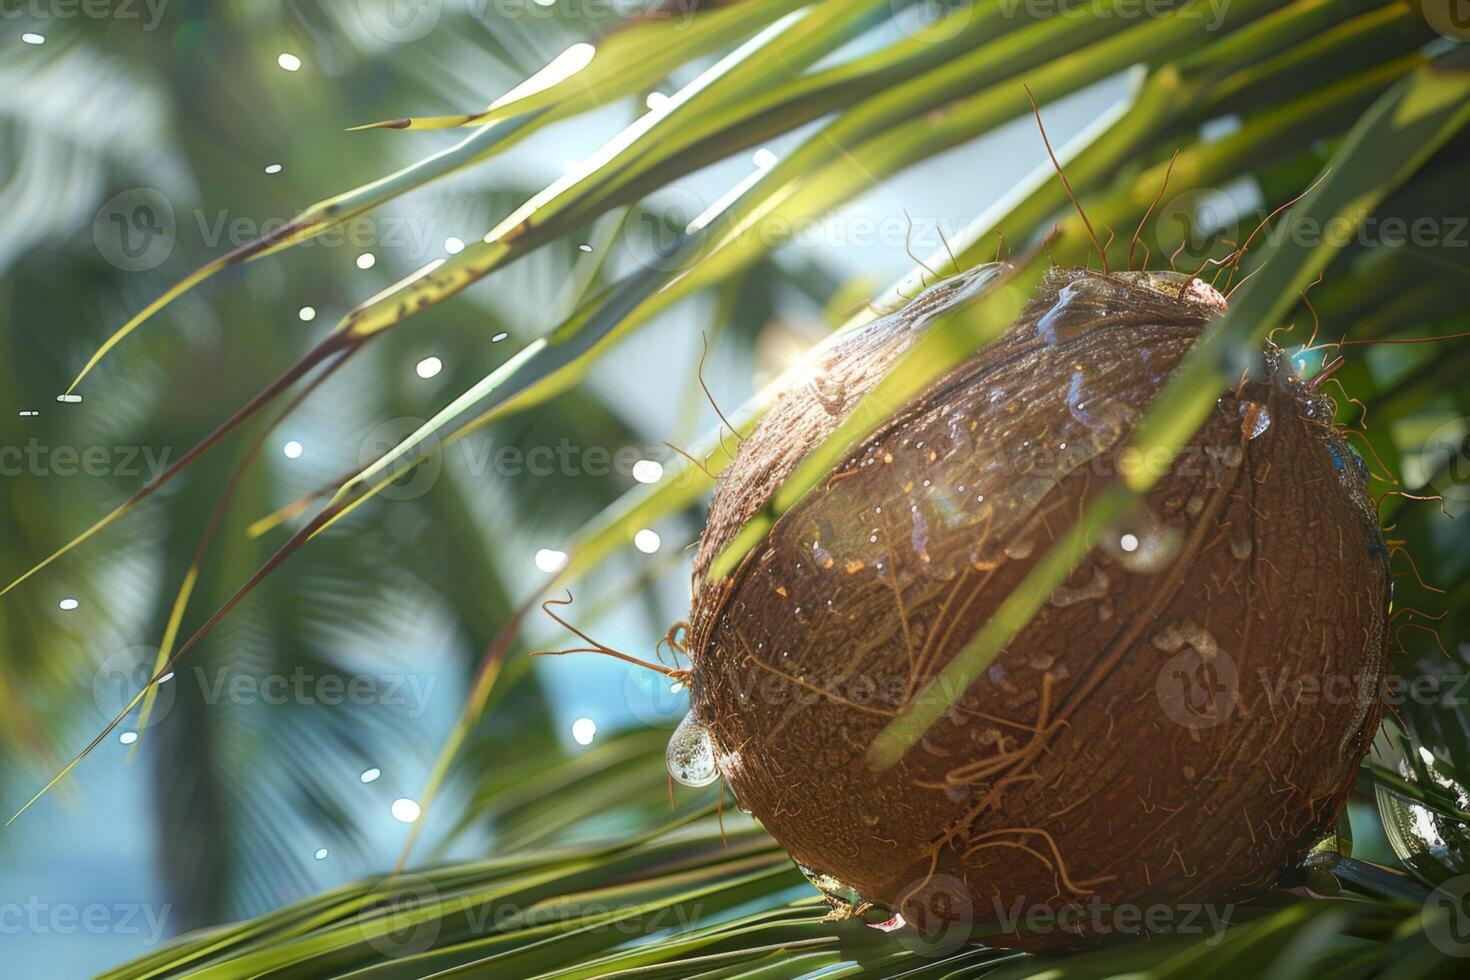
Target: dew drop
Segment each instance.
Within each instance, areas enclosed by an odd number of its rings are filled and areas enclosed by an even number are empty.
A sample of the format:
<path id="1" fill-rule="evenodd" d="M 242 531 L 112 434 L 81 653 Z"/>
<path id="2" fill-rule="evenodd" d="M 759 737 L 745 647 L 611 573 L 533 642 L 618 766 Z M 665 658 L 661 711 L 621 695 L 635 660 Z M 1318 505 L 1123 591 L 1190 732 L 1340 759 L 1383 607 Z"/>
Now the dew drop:
<path id="1" fill-rule="evenodd" d="M 696 788 L 710 785 L 720 777 L 715 761 L 712 743 L 707 729 L 690 712 L 681 722 L 671 737 L 666 754 L 666 762 L 672 778 L 682 785 Z"/>

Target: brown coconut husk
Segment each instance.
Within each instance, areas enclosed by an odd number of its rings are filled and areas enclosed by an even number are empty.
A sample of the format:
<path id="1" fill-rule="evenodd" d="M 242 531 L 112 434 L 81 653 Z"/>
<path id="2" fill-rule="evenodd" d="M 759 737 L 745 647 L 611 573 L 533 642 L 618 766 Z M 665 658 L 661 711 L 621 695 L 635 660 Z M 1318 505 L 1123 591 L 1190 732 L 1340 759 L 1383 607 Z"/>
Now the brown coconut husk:
<path id="1" fill-rule="evenodd" d="M 1129 522 L 1112 529 L 982 677 L 895 767 L 875 772 L 865 756 L 876 735 L 975 634 L 1112 474 L 1139 461 L 1119 455 L 1135 423 L 1225 300 L 1199 280 L 1180 275 L 1056 270 L 1008 332 L 894 415 L 789 512 L 724 580 L 706 580 L 711 563 L 814 445 L 826 437 L 932 317 L 982 290 L 996 268 L 986 266 L 940 284 L 903 309 L 834 344 L 809 375 L 774 404 L 721 480 L 696 560 L 690 629 L 692 713 L 709 730 L 720 771 L 741 802 L 827 889 L 897 910 L 922 932 L 963 924 L 997 943 L 1035 950 L 1090 941 L 1103 932 L 1095 917 L 1066 922 L 1068 909 L 1232 904 L 1267 889 L 1333 822 L 1377 724 L 1389 579 L 1386 552 L 1356 459 L 1333 429 L 1331 404 L 1294 375 L 1289 361 L 1268 344 L 1264 372 L 1228 394 Z M 1333 694 L 1296 697 L 1324 680 Z"/>

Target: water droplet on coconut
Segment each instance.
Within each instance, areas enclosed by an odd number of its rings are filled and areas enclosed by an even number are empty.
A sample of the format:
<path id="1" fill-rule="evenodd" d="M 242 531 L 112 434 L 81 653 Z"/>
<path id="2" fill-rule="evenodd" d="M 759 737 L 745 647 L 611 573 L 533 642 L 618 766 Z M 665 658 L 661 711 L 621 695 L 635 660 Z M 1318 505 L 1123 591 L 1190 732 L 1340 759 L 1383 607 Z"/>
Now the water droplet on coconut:
<path id="1" fill-rule="evenodd" d="M 1105 597 L 1111 581 L 1102 569 L 1096 569 L 1091 580 L 1084 585 L 1076 588 L 1060 587 L 1054 590 L 1048 600 L 1049 604 L 1060 607 L 1070 606 L 1082 602 Z"/>
<path id="2" fill-rule="evenodd" d="M 1061 288 L 1053 305 L 1038 321 L 1036 330 L 1038 337 L 1050 346 L 1057 346 L 1080 337 L 1106 319 L 1109 305 L 1098 301 L 1114 290 L 1104 285 L 1104 280 L 1088 277 L 1073 280 Z"/>
<path id="3" fill-rule="evenodd" d="M 1241 403 L 1240 408 L 1242 419 L 1242 432 L 1248 440 L 1254 440 L 1267 431 L 1271 425 L 1272 417 L 1268 408 L 1263 404 L 1247 401 Z"/>
<path id="4" fill-rule="evenodd" d="M 715 761 L 712 742 L 707 729 L 690 712 L 681 722 L 671 737 L 666 754 L 666 762 L 672 778 L 681 785 L 697 788 L 712 784 L 720 777 Z"/>
<path id="5" fill-rule="evenodd" d="M 867 904 L 861 895 L 851 886 L 844 883 L 835 877 L 797 863 L 797 867 L 806 878 L 821 892 L 830 899 L 849 907 L 855 907 Z"/>
<path id="6" fill-rule="evenodd" d="M 1031 555 L 1034 549 L 1034 542 L 1027 540 L 1022 540 L 1007 545 L 1003 550 L 1006 557 L 1016 560 L 1023 560 Z"/>
<path id="7" fill-rule="evenodd" d="M 1210 632 L 1192 621 L 1184 620 L 1177 623 L 1166 625 L 1155 633 L 1151 639 L 1152 645 L 1165 653 L 1174 653 L 1186 647 L 1193 648 L 1202 658 L 1209 659 L 1215 657 L 1219 651 L 1217 642 Z"/>

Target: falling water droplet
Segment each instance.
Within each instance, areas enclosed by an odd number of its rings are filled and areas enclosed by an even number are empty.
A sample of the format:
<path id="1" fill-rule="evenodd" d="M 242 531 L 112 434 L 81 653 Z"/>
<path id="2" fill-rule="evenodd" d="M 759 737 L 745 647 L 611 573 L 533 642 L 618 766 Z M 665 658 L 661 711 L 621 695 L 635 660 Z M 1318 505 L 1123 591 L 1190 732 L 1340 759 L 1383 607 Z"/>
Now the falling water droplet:
<path id="1" fill-rule="evenodd" d="M 317 849 L 314 853 L 315 860 L 320 861 L 324 860 L 328 857 L 329 853 L 328 849 L 324 847 Z"/>
<path id="2" fill-rule="evenodd" d="M 491 337 L 492 343 L 499 343 L 508 337 L 508 332 L 500 332 Z"/>
<path id="3" fill-rule="evenodd" d="M 573 738 L 579 745 L 590 745 L 596 737 L 597 725 L 593 719 L 586 717 L 581 717 L 574 722 L 571 729 Z"/>
<path id="4" fill-rule="evenodd" d="M 69 597 L 61 600 L 58 605 L 62 611 L 72 611 L 79 608 L 79 601 L 75 598 Z"/>
<path id="5" fill-rule="evenodd" d="M 588 253 L 593 252 L 593 246 L 589 243 L 584 243 L 578 244 L 578 248 L 581 252 Z"/>
<path id="6" fill-rule="evenodd" d="M 83 398 L 80 394 L 64 394 L 57 397 L 58 402 L 66 404 L 77 404 L 82 402 Z"/>
<path id="7" fill-rule="evenodd" d="M 361 773 L 359 778 L 362 783 L 367 784 L 374 782 L 380 778 L 382 774 L 381 769 L 373 767 L 365 770 Z"/>
<path id="8" fill-rule="evenodd" d="M 666 762 L 672 778 L 682 785 L 696 788 L 710 785 L 719 778 L 719 771 L 715 763 L 712 741 L 706 728 L 690 712 L 681 722 L 671 737 L 666 754 Z"/>
<path id="9" fill-rule="evenodd" d="M 31 418 L 38 417 L 40 413 L 34 410 L 23 410 L 19 412 L 19 416 L 23 418 Z"/>
<path id="10" fill-rule="evenodd" d="M 412 823 L 417 820 L 421 812 L 421 808 L 417 802 L 408 798 L 398 798 L 391 804 L 390 811 L 395 820 L 404 823 Z"/>
<path id="11" fill-rule="evenodd" d="M 277 174 L 283 172 L 283 165 L 277 163 L 268 165 L 265 169 L 265 173 L 271 175 Z"/>
<path id="12" fill-rule="evenodd" d="M 120 744 L 129 745 L 136 743 L 138 739 L 138 733 L 134 731 L 124 731 L 119 736 Z"/>

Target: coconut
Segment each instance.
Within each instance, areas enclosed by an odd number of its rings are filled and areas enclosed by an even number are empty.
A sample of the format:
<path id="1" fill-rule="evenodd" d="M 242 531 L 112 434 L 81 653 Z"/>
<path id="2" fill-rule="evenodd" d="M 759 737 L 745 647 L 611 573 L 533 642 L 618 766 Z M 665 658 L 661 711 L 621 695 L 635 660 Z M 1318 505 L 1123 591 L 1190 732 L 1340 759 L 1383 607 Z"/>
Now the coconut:
<path id="1" fill-rule="evenodd" d="M 1361 463 L 1332 427 L 1332 406 L 1268 343 L 1262 370 L 1223 396 L 1191 445 L 1171 461 L 1140 459 L 1125 450 L 1135 423 L 1226 300 L 1203 281 L 1182 275 L 1055 270 L 1005 334 L 896 412 L 785 515 L 725 578 L 709 578 L 713 559 L 934 318 L 986 289 L 1000 267 L 984 266 L 936 284 L 904 308 L 830 344 L 743 443 L 716 491 L 695 563 L 689 632 L 691 715 L 676 741 L 675 766 L 707 753 L 730 788 L 835 903 L 886 906 L 924 934 L 960 926 L 996 945 L 1038 949 L 1089 942 L 1110 930 L 1157 931 L 1142 912 L 1234 903 L 1269 889 L 1333 823 L 1377 724 L 1390 574 Z M 895 766 L 875 770 L 867 755 L 875 738 L 975 634 L 1105 483 L 1127 467 L 1168 466 L 1134 515 L 1107 531 L 1029 624 Z"/>

